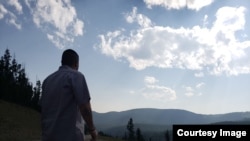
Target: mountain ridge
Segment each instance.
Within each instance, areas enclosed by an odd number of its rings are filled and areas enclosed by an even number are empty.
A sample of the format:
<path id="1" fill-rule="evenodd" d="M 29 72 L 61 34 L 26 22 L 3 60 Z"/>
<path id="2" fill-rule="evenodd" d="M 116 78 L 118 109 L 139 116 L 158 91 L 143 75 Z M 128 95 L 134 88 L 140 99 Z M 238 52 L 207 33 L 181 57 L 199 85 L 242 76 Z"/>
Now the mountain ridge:
<path id="1" fill-rule="evenodd" d="M 133 108 L 135 109 L 130 109 L 118 111 L 114 111 L 100 112 L 93 110 L 94 113 L 102 114 L 115 113 L 125 112 L 129 111 L 142 110 L 177 110 L 190 112 L 195 114 L 208 115 L 219 115 L 224 114 L 239 113 L 250 112 L 250 110 L 248 111 L 236 111 L 232 112 L 218 113 L 209 113 L 211 114 L 202 113 L 194 112 L 190 110 L 182 109 L 173 108 L 169 109 L 152 108 L 151 108 Z"/>
<path id="2" fill-rule="evenodd" d="M 224 122 L 229 122 L 240 121 L 246 119 L 250 119 L 250 111 L 242 112 L 234 112 L 222 114 L 200 114 L 192 112 L 187 110 L 179 109 L 166 109 L 144 108 L 140 108 L 138 109 L 132 109 L 118 112 L 114 111 L 103 113 L 93 112 L 94 121 L 98 129 L 105 132 L 111 133 L 119 130 L 120 132 L 126 130 L 126 125 L 130 118 L 132 118 L 135 125 L 141 125 L 141 127 L 150 127 L 150 125 L 154 126 L 153 130 L 157 128 L 158 127 L 163 130 L 166 126 L 166 130 L 174 124 L 210 124 Z"/>

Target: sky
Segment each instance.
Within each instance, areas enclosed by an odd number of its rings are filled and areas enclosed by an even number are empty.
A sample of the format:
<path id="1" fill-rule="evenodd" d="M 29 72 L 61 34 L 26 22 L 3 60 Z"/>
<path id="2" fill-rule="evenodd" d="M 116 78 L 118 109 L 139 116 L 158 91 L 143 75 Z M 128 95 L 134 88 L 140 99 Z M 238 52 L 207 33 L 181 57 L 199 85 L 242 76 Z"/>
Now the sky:
<path id="1" fill-rule="evenodd" d="M 42 81 L 50 74 L 59 69 L 62 52 L 66 49 L 74 49 L 80 55 L 80 64 L 79 71 L 83 73 L 86 79 L 91 96 L 92 110 L 102 113 L 113 111 L 121 111 L 139 108 L 182 109 L 201 114 L 222 114 L 232 112 L 241 112 L 250 111 L 250 30 L 250 4 L 248 0 L 130 0 L 13 0 L 0 0 L 0 55 L 3 56 L 5 50 L 9 49 L 12 56 L 16 58 L 18 62 L 24 66 L 28 77 L 33 84 L 38 80 Z"/>

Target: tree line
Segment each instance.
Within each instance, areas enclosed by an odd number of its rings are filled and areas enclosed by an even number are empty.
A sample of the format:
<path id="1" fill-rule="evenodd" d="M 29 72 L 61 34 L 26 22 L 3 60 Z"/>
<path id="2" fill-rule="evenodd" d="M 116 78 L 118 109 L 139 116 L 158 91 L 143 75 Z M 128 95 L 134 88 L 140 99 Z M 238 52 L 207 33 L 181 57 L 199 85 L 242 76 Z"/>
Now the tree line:
<path id="1" fill-rule="evenodd" d="M 143 133 L 143 129 L 142 131 L 139 127 L 137 128 L 136 128 L 133 122 L 133 120 L 134 119 L 130 118 L 126 126 L 126 128 L 125 132 L 123 136 L 117 135 L 119 136 L 116 136 L 109 134 L 102 132 L 104 131 L 100 131 L 97 133 L 101 136 L 105 136 L 107 137 L 116 138 L 125 141 L 171 141 L 173 140 L 171 135 L 171 131 L 169 130 L 164 130 L 166 131 L 162 132 L 162 135 L 160 135 L 161 133 L 157 135 L 157 138 L 153 137 L 152 139 L 150 136 L 145 137 L 146 133 Z M 86 132 L 85 132 L 86 135 L 90 133 Z M 86 129 L 85 131 L 87 131 Z M 163 135 L 163 139 L 162 137 Z"/>
<path id="2" fill-rule="evenodd" d="M 6 49 L 3 56 L 1 56 L 0 61 L 0 99 L 3 100 L 18 104 L 23 106 L 27 106 L 32 108 L 38 111 L 40 111 L 40 107 L 38 103 L 39 100 L 41 95 L 41 89 L 42 91 L 41 85 L 41 81 L 37 80 L 35 85 L 32 84 L 27 76 L 24 66 L 18 63 L 15 57 L 11 56 L 10 51 L 9 49 Z"/>
<path id="3" fill-rule="evenodd" d="M 137 128 L 135 132 L 134 122 L 133 124 L 133 120 L 134 119 L 130 118 L 127 124 L 127 130 L 128 132 L 126 132 L 123 138 L 124 140 L 131 141 L 146 141 L 144 137 L 140 128 Z M 169 141 L 171 140 L 170 138 L 170 134 L 168 130 L 167 129 L 165 133 L 164 131 L 164 137 L 165 141 Z M 149 140 L 150 141 L 152 141 L 151 137 Z M 128 135 L 126 134 L 128 133 Z"/>

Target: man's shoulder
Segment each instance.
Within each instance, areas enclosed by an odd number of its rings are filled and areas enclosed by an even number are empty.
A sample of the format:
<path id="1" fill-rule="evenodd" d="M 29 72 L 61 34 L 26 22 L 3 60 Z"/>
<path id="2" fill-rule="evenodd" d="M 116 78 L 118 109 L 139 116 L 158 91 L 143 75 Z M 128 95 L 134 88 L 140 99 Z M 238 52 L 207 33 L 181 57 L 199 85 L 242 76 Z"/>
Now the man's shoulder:
<path id="1" fill-rule="evenodd" d="M 52 73 L 45 78 L 44 82 L 46 82 L 46 80 L 49 80 L 60 77 L 64 75 L 64 76 L 67 75 L 70 77 L 74 77 L 79 78 L 83 77 L 84 78 L 83 72 L 82 74 L 80 71 L 79 71 L 66 67 L 60 67 L 58 70 Z"/>
<path id="2" fill-rule="evenodd" d="M 81 72 L 70 68 L 70 69 L 63 70 L 73 75 L 82 76 L 84 75 L 81 73 Z"/>

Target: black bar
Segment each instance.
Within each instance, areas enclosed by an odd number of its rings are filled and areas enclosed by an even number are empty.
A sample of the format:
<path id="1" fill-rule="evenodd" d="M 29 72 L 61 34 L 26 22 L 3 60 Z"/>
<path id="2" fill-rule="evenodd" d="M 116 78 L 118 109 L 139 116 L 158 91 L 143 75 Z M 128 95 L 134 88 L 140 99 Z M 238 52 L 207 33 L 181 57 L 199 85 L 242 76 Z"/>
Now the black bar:
<path id="1" fill-rule="evenodd" d="M 213 124 L 209 125 L 205 124 L 206 125 L 173 125 L 173 141 L 195 140 L 210 141 L 220 141 L 224 140 L 229 141 L 250 141 L 250 125 L 223 125 Z"/>

